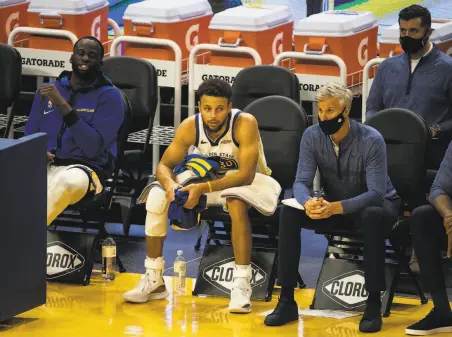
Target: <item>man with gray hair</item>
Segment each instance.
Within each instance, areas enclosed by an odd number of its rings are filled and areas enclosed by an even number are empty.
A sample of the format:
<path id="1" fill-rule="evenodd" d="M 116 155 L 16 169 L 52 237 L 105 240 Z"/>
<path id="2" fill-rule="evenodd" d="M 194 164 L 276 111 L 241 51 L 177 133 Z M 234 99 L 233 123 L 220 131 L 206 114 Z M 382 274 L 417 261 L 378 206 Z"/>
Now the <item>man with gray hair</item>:
<path id="1" fill-rule="evenodd" d="M 302 136 L 296 180 L 293 187 L 296 201 L 305 208 L 305 212 L 285 205 L 280 213 L 278 280 L 282 287 L 280 299 L 274 311 L 264 320 L 267 326 L 279 326 L 298 319 L 298 309 L 294 296 L 300 257 L 301 229 L 335 229 L 340 228 L 361 231 L 364 237 L 364 259 L 365 287 L 369 294 L 364 314 L 359 325 L 360 332 L 376 332 L 381 330 L 381 291 L 386 290 L 385 269 L 385 239 L 397 217 L 400 206 L 400 200 L 387 174 L 387 160 L 385 142 L 380 133 L 374 129 L 350 119 L 349 114 L 352 101 L 352 92 L 339 83 L 328 83 L 317 92 L 319 123 L 308 127 Z M 313 193 L 313 181 L 318 167 L 324 194 Z"/>

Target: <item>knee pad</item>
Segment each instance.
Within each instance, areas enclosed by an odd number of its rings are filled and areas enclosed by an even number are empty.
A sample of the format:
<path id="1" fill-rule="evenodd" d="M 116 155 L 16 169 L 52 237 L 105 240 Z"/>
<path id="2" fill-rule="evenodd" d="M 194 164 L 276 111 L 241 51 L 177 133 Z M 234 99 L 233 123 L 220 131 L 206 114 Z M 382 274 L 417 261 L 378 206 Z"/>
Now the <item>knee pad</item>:
<path id="1" fill-rule="evenodd" d="M 167 235 L 168 227 L 168 218 L 167 213 L 169 204 L 166 198 L 166 191 L 159 187 L 155 187 L 151 189 L 147 198 L 146 207 L 147 212 L 145 224 L 145 232 L 147 236 L 158 237 L 163 237 Z"/>

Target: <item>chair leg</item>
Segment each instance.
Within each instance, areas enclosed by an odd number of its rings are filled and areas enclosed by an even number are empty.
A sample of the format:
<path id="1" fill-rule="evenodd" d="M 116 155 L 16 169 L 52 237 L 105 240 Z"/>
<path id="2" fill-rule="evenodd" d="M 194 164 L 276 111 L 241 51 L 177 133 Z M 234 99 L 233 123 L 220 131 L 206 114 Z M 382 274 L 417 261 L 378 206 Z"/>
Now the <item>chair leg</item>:
<path id="1" fill-rule="evenodd" d="M 419 283 L 418 277 L 412 272 L 410 267 L 408 263 L 404 261 L 404 266 L 407 272 L 415 287 L 417 293 L 421 301 L 421 304 L 426 304 L 428 301 Z"/>
<path id="2" fill-rule="evenodd" d="M 116 260 L 118 267 L 120 273 L 122 273 L 126 272 L 126 270 L 119 256 L 118 257 L 117 255 Z"/>
<path id="3" fill-rule="evenodd" d="M 198 233 L 198 235 L 194 248 L 197 251 L 199 251 L 201 244 L 203 234 L 207 227 L 208 228 L 209 228 L 209 224 L 208 221 L 202 220 L 199 226 Z"/>
<path id="4" fill-rule="evenodd" d="M 395 295 L 395 291 L 398 284 L 401 268 L 400 269 L 400 264 L 397 264 L 395 268 L 393 279 L 391 283 L 390 291 L 388 300 L 383 315 L 383 317 L 389 317 L 390 315 L 390 311 L 393 301 Z"/>
<path id="5" fill-rule="evenodd" d="M 274 261 L 271 272 L 270 276 L 269 285 L 268 283 L 267 293 L 265 299 L 266 303 L 267 302 L 271 301 L 274 288 L 277 276 L 278 260 L 278 251 L 276 251 Z"/>
<path id="6" fill-rule="evenodd" d="M 303 289 L 306 288 L 306 285 L 302 278 L 300 273 L 298 271 L 297 276 L 297 280 L 299 288 L 299 289 Z"/>
<path id="7" fill-rule="evenodd" d="M 419 281 L 417 277 L 412 271 L 409 265 L 409 260 L 405 255 L 405 250 L 406 252 L 407 245 L 399 245 L 396 247 L 401 247 L 399 252 L 398 250 L 397 254 L 399 255 L 399 263 L 401 263 L 403 268 L 405 269 L 408 275 L 412 281 L 415 287 L 417 293 L 421 301 L 421 304 L 426 304 L 428 301 L 419 283 Z"/>

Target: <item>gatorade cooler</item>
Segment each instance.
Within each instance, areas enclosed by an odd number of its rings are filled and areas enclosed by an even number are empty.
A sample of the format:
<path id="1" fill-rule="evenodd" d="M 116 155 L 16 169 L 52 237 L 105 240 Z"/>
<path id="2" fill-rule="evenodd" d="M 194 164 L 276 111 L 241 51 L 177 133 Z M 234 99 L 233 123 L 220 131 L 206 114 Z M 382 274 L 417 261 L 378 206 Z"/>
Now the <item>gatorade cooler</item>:
<path id="1" fill-rule="evenodd" d="M 12 30 L 17 27 L 27 25 L 27 9 L 29 5 L 29 0 L 0 0 L 0 43 L 7 44 L 9 35 Z M 25 36 L 17 35 L 15 41 L 22 40 Z"/>
<path id="2" fill-rule="evenodd" d="M 218 44 L 226 47 L 245 46 L 255 49 L 260 55 L 262 59 L 262 64 L 272 64 L 275 58 L 279 53 L 292 50 L 293 19 L 291 10 L 286 6 L 258 5 L 250 6 L 239 6 L 225 10 L 214 15 L 209 27 L 209 40 L 211 44 Z M 254 61 L 251 56 L 244 54 L 235 54 L 224 52 L 212 52 L 210 65 L 218 65 L 240 67 L 245 67 L 254 65 Z"/>
<path id="3" fill-rule="evenodd" d="M 182 53 L 182 70 L 187 71 L 189 53 L 194 46 L 200 43 L 206 43 L 208 40 L 208 26 L 213 14 L 208 0 L 148 0 L 141 2 L 129 5 L 126 10 L 123 17 L 124 29 L 124 35 L 131 36 L 149 37 L 159 39 L 165 39 L 173 41 L 177 43 L 181 49 Z M 174 53 L 170 48 L 131 43 L 124 43 L 124 55 L 146 59 L 167 60 L 174 60 Z"/>
<path id="4" fill-rule="evenodd" d="M 86 36 L 93 36 L 104 43 L 108 41 L 108 24 L 109 4 L 108 0 L 31 0 L 28 10 L 28 25 L 31 27 L 56 29 L 69 31 L 73 33 L 79 38 Z M 39 49 L 65 51 L 73 51 L 72 41 L 59 37 L 47 37 L 36 35 L 31 35 L 29 45 L 30 48 Z"/>
<path id="5" fill-rule="evenodd" d="M 344 62 L 347 68 L 348 80 L 348 85 L 357 84 L 362 78 L 362 71 L 367 62 L 377 56 L 377 37 L 378 31 L 377 20 L 372 12 L 336 11 L 330 11 L 313 15 L 299 21 L 295 27 L 295 51 L 302 52 L 318 55 L 325 54 L 332 54 L 341 58 Z M 297 62 L 295 68 L 295 72 L 301 74 L 311 74 L 329 76 L 339 76 L 339 69 L 336 64 L 320 62 Z"/>
<path id="6" fill-rule="evenodd" d="M 452 56 L 452 20 L 438 20 L 432 19 L 432 27 L 434 30 L 430 38 L 431 42 L 435 43 L 438 48 L 450 56 Z M 387 28 L 382 32 L 380 40 L 380 57 L 387 58 L 402 53 L 403 51 L 400 45 L 399 36 L 400 38 L 399 25 L 398 23 Z"/>

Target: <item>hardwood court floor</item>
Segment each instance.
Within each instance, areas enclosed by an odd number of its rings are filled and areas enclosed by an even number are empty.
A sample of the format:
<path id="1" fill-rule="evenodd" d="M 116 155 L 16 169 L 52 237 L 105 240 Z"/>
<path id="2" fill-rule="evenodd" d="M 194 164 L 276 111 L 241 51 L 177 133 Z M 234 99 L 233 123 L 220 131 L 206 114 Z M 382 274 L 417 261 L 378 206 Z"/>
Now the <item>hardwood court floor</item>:
<path id="1" fill-rule="evenodd" d="M 239 337 L 266 336 L 296 337 L 297 336 L 348 337 L 361 335 L 356 328 L 361 316 L 342 319 L 323 318 L 308 316 L 301 316 L 299 321 L 282 327 L 272 328 L 263 325 L 264 317 L 259 314 L 272 309 L 277 302 L 278 292 L 274 294 L 272 302 L 253 301 L 253 313 L 246 315 L 234 315 L 227 312 L 228 298 L 201 298 L 192 296 L 189 290 L 185 296 L 170 295 L 166 300 L 155 301 L 144 304 L 129 304 L 122 301 L 122 294 L 134 286 L 141 276 L 137 274 L 119 274 L 114 282 L 106 283 L 101 280 L 99 273 L 93 273 L 91 284 L 85 287 L 52 283 L 48 285 L 47 304 L 0 324 L 0 336 L 5 337 L 19 336 L 42 337 L 79 337 L 150 336 L 154 337 L 189 336 Z M 405 336 L 404 332 L 405 326 L 425 316 L 432 307 L 432 302 L 421 306 L 419 300 L 396 298 L 391 317 L 384 319 L 384 331 L 372 335 L 390 337 Z M 301 309 L 308 309 L 314 293 L 313 289 L 296 290 L 296 299 Z M 193 288 L 193 279 L 187 279 L 187 289 Z M 171 292 L 171 277 L 166 277 L 168 287 Z"/>

